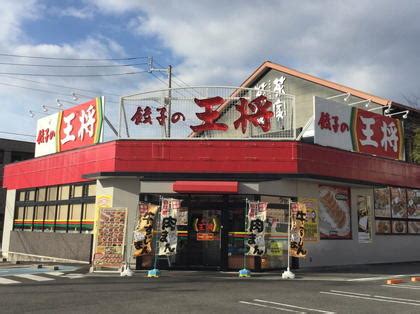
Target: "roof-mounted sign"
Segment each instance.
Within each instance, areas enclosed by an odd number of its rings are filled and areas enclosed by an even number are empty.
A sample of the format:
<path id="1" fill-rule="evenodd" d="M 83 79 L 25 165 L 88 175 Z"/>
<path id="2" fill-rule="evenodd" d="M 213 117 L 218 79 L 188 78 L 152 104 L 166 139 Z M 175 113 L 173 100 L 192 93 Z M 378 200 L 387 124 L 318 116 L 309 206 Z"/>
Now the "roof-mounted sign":
<path id="1" fill-rule="evenodd" d="M 329 146 L 351 151 L 365 153 L 395 159 L 403 160 L 404 156 L 404 141 L 402 124 L 400 120 L 378 114 L 325 99 L 314 96 L 314 110 L 315 116 L 314 121 L 315 129 L 314 142 L 320 145 Z"/>
<path id="2" fill-rule="evenodd" d="M 98 97 L 87 102 L 45 117 L 38 120 L 37 125 L 37 130 L 35 150 L 35 157 L 41 156 L 68 150 L 79 147 L 95 144 L 102 141 L 103 131 L 103 115 L 104 97 Z"/>

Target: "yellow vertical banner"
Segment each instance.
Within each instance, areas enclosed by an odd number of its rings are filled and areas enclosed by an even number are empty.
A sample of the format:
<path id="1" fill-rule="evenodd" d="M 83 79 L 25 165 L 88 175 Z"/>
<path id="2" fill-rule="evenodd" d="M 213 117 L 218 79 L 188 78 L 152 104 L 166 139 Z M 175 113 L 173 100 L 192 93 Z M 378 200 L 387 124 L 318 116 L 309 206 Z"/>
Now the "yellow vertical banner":
<path id="1" fill-rule="evenodd" d="M 136 227 L 134 231 L 133 239 L 133 243 L 135 250 L 133 254 L 135 257 L 144 255 L 152 253 L 153 227 L 159 207 L 159 205 L 154 205 L 150 203 L 143 203 L 143 202 L 139 204 L 139 218 Z"/>
<path id="2" fill-rule="evenodd" d="M 290 237 L 290 254 L 291 256 L 300 258 L 305 257 L 307 252 L 304 248 L 305 223 L 306 219 L 306 208 L 305 204 L 301 203 L 291 203 L 291 214 Z"/>
<path id="3" fill-rule="evenodd" d="M 304 226 L 305 230 L 304 241 L 307 242 L 319 242 L 320 238 L 319 227 L 319 218 L 318 199 L 314 198 L 299 198 L 297 202 L 306 205 L 306 221 Z"/>

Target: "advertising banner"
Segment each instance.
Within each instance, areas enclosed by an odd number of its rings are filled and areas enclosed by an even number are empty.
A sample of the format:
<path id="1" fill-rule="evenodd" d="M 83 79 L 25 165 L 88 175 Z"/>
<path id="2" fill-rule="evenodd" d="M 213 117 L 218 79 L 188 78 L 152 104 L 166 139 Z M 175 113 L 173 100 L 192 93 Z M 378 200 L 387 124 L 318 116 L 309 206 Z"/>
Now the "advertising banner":
<path id="1" fill-rule="evenodd" d="M 95 144 L 102 141 L 103 133 L 103 117 L 104 97 L 98 97 L 87 102 L 45 117 L 38 120 L 37 127 L 37 132 L 35 150 L 35 157 L 37 157 L 68 150 L 79 147 Z"/>
<path id="2" fill-rule="evenodd" d="M 318 200 L 315 198 L 299 198 L 298 201 L 299 204 L 304 204 L 306 208 L 306 219 L 304 229 L 305 229 L 304 240 L 306 242 L 317 242 L 320 240 L 319 225 L 319 219 Z"/>
<path id="3" fill-rule="evenodd" d="M 291 212 L 290 235 L 290 256 L 301 258 L 306 256 L 307 252 L 303 247 L 304 247 L 305 226 L 307 209 L 305 203 L 291 203 Z"/>
<path id="4" fill-rule="evenodd" d="M 247 231 L 249 234 L 249 238 L 247 242 L 248 249 L 245 255 L 260 256 L 264 255 L 266 250 L 265 243 L 265 227 L 267 212 L 267 202 L 252 201 L 248 203 L 247 226 Z"/>
<path id="5" fill-rule="evenodd" d="M 402 188 L 398 188 L 392 187 L 390 188 L 391 194 L 391 212 L 392 218 L 407 218 L 407 199 L 406 190 Z"/>
<path id="6" fill-rule="evenodd" d="M 351 151 L 365 153 L 395 159 L 403 160 L 403 154 L 404 140 L 402 124 L 400 120 L 385 116 L 379 114 L 343 104 L 330 100 L 314 96 L 314 126 L 315 128 L 314 141 L 318 145 L 329 146 Z"/>
<path id="7" fill-rule="evenodd" d="M 135 257 L 144 255 L 152 253 L 153 230 L 153 226 L 155 219 L 156 214 L 158 210 L 159 206 L 148 203 L 141 202 L 139 205 L 139 217 L 133 236 L 133 243 L 135 250 L 133 254 Z"/>
<path id="8" fill-rule="evenodd" d="M 407 204 L 408 218 L 411 219 L 420 219 L 420 190 L 407 189 Z"/>
<path id="9" fill-rule="evenodd" d="M 357 198 L 357 202 L 358 224 L 358 237 L 359 243 L 369 243 L 372 241 L 371 230 L 371 213 L 370 196 L 360 196 L 360 194 Z"/>
<path id="10" fill-rule="evenodd" d="M 160 226 L 159 249 L 159 255 L 165 255 L 167 256 L 176 254 L 178 236 L 177 238 L 177 214 L 180 207 L 180 200 L 174 199 L 168 199 L 164 198 L 162 201 L 162 205 L 160 217 Z"/>
<path id="11" fill-rule="evenodd" d="M 125 236 L 127 217 L 127 208 L 99 208 L 99 219 L 96 234 L 96 245 L 93 260 L 93 265 L 95 268 L 100 267 L 108 267 L 117 268 L 121 267 L 124 261 L 124 254 Z"/>
<path id="12" fill-rule="evenodd" d="M 350 193 L 348 188 L 335 186 L 329 186 L 319 185 L 320 194 L 319 211 L 320 223 L 320 235 L 321 239 L 351 239 L 352 236 L 351 229 Z"/>
<path id="13" fill-rule="evenodd" d="M 390 192 L 389 188 L 378 188 L 374 189 L 374 207 L 375 217 L 382 218 L 390 218 L 391 216 L 391 203 Z"/>

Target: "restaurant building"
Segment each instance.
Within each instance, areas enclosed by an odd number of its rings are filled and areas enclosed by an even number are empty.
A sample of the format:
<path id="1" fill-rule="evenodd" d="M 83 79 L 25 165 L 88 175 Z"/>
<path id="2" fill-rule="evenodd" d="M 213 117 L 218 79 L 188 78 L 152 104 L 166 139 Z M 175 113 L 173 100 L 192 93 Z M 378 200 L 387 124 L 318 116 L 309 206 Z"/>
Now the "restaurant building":
<path id="1" fill-rule="evenodd" d="M 306 216 L 304 246 L 307 255 L 292 263 L 298 267 L 420 261 L 420 213 L 420 166 L 419 161 L 420 111 L 392 101 L 306 74 L 266 61 L 239 87 L 196 87 L 158 91 L 122 97 L 115 139 L 103 141 L 103 99 L 99 98 L 57 114 L 39 123 L 37 133 L 37 158 L 5 166 L 3 186 L 8 189 L 2 249 L 3 257 L 12 260 L 48 260 L 89 263 L 105 267 L 125 261 L 139 269 L 153 268 L 155 242 L 149 242 L 151 249 L 140 254 L 133 243 L 146 240 L 134 238 L 142 220 L 155 205 L 163 207 L 160 217 L 164 217 L 165 201 L 176 201 L 177 216 L 175 238 L 176 253 L 158 257 L 158 268 L 191 269 L 239 269 L 243 267 L 244 253 L 249 250 L 249 209 L 256 204 L 264 206 L 263 248 L 260 253 L 246 255 L 246 266 L 253 270 L 280 269 L 287 265 L 288 242 L 287 237 L 290 204 L 305 204 Z M 162 226 L 156 218 L 153 229 L 163 231 Z M 160 231 L 156 238 L 163 239 Z"/>

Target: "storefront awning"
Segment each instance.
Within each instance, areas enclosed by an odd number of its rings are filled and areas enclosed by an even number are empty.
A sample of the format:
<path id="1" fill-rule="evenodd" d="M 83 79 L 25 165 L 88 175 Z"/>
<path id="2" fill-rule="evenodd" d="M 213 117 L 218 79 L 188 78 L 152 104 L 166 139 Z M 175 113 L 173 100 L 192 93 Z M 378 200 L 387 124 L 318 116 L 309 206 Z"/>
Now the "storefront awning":
<path id="1" fill-rule="evenodd" d="M 238 189 L 239 185 L 237 181 L 175 181 L 173 184 L 173 191 L 180 193 L 238 193 Z"/>

